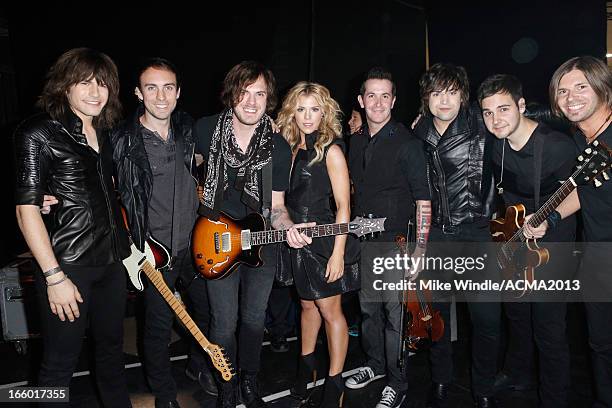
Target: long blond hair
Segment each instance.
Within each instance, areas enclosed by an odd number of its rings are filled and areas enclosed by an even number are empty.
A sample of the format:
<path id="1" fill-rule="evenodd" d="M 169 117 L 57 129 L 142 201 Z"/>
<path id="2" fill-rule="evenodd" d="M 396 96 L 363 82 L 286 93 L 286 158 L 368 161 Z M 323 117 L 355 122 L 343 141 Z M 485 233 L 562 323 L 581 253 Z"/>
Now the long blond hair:
<path id="1" fill-rule="evenodd" d="M 295 113 L 298 103 L 299 96 L 313 96 L 321 108 L 322 114 L 321 122 L 318 129 L 319 133 L 314 145 L 316 156 L 309 164 L 310 165 L 323 160 L 325 152 L 325 148 L 331 144 L 335 139 L 341 137 L 342 128 L 341 121 L 341 117 L 342 113 L 338 103 L 332 98 L 328 89 L 322 85 L 310 82 L 303 81 L 298 83 L 290 89 L 283 101 L 282 106 L 276 121 L 280 129 L 283 136 L 289 144 L 293 152 L 297 150 L 301 140 L 300 131 L 295 121 Z"/>

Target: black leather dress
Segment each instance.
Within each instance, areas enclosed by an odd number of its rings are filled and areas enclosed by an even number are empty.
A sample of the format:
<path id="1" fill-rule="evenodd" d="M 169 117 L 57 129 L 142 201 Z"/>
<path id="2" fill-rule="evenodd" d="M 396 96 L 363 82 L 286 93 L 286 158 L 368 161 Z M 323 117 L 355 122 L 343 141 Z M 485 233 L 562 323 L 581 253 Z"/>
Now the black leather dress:
<path id="1" fill-rule="evenodd" d="M 314 300 L 324 298 L 359 289 L 360 285 L 359 262 L 359 241 L 349 234 L 345 249 L 345 264 L 344 275 L 338 280 L 332 283 L 326 283 L 325 276 L 327 262 L 333 251 L 336 236 L 314 238 L 312 244 L 300 249 L 291 249 L 291 267 L 297 291 L 301 299 Z M 307 164 L 317 155 L 313 145 L 318 134 L 307 135 L 307 150 L 299 150 L 295 158 L 291 174 L 290 187 L 286 195 L 286 204 L 292 219 L 295 223 L 306 222 L 315 222 L 319 224 L 335 223 L 335 214 L 332 208 L 333 196 L 331 182 L 328 175 L 325 159 L 310 166 Z M 343 148 L 343 142 L 339 140 L 333 142 Z"/>

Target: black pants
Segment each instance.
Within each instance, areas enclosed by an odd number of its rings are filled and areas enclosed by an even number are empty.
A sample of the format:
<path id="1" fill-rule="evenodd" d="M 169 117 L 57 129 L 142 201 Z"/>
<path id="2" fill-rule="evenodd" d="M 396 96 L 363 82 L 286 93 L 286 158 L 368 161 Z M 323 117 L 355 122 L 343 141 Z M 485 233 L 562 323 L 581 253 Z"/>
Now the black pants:
<path id="1" fill-rule="evenodd" d="M 406 391 L 408 387 L 405 373 L 400 370 L 398 364 L 399 353 L 401 308 L 399 292 L 388 290 L 381 291 L 376 289 L 375 281 L 381 279 L 391 282 L 400 280 L 403 274 L 398 270 L 387 270 L 382 274 L 375 274 L 372 269 L 374 257 L 383 256 L 393 257 L 398 252 L 393 243 L 376 243 L 364 242 L 361 244 L 362 250 L 362 282 L 359 300 L 362 317 L 361 327 L 362 331 L 362 346 L 367 358 L 365 365 L 371 368 L 377 374 L 388 374 L 388 384 L 397 391 Z"/>
<path id="2" fill-rule="evenodd" d="M 145 291 L 144 353 L 145 370 L 148 382 L 155 397 L 162 401 L 175 400 L 177 395 L 177 387 L 173 377 L 168 346 L 171 338 L 171 330 L 175 316 L 174 312 L 150 281 Z M 173 267 L 162 271 L 165 283 L 173 290 L 179 276 L 187 287 L 187 291 L 193 307 L 189 312 L 201 331 L 206 334 L 208 330 L 209 308 L 205 279 L 199 277 L 195 274 L 189 250 L 185 249 L 179 252 Z M 202 353 L 196 348 L 192 348 L 193 353 Z M 200 362 L 205 359 L 203 357 L 199 357 Z"/>
<path id="3" fill-rule="evenodd" d="M 607 408 L 612 407 L 612 326 L 611 322 L 612 310 L 612 303 L 594 303 L 585 303 L 589 335 L 589 343 L 591 350 L 591 358 L 593 370 L 593 377 L 595 382 L 596 398 L 593 408 Z"/>
<path id="4" fill-rule="evenodd" d="M 51 312 L 48 300 L 47 289 L 42 273 L 36 273 L 37 292 L 40 308 L 44 349 L 38 381 L 39 386 L 57 386 L 68 387 L 79 358 L 86 329 L 89 325 L 89 332 L 95 343 L 95 377 L 103 407 L 131 407 L 126 381 L 123 357 L 123 323 L 126 301 L 126 274 L 121 262 L 105 266 L 99 267 L 85 267 L 66 265 L 61 265 L 81 294 L 84 302 L 78 304 L 80 316 L 72 323 L 67 320 L 63 322 Z M 47 406 L 54 407 L 69 405 L 53 403 Z"/>
<path id="5" fill-rule="evenodd" d="M 587 242 L 585 246 L 580 267 L 580 274 L 582 285 L 581 290 L 586 312 L 589 335 L 589 344 L 591 351 L 591 360 L 595 385 L 596 396 L 593 408 L 607 408 L 612 407 L 612 279 L 612 257 L 611 244 L 607 242 Z"/>
<path id="6" fill-rule="evenodd" d="M 494 395 L 494 385 L 497 367 L 501 326 L 501 302 L 489 293 L 464 294 L 468 304 L 472 328 L 471 344 L 472 364 L 471 368 L 472 386 L 472 392 L 475 397 Z M 446 233 L 435 226 L 431 228 L 430 240 L 433 251 L 428 251 L 427 256 L 455 257 L 482 256 L 481 252 L 489 249 L 478 244 L 490 242 L 490 237 L 487 224 L 464 224 L 451 233 Z M 447 300 L 433 305 L 440 311 L 445 323 L 445 332 L 443 337 L 440 341 L 433 345 L 430 351 L 432 382 L 446 384 L 452 382 L 453 374 L 452 345 L 450 339 L 450 304 Z M 488 261 L 484 271 L 491 271 L 495 268 Z M 462 279 L 456 273 L 451 279 Z M 488 259 L 495 259 L 488 255 Z"/>
<path id="7" fill-rule="evenodd" d="M 295 316 L 295 303 L 292 292 L 293 288 L 289 286 L 279 286 L 273 285 L 268 302 L 268 319 L 267 327 L 270 333 L 271 339 L 281 339 L 286 337 L 295 326 L 296 319 Z"/>
<path id="8" fill-rule="evenodd" d="M 253 268 L 243 265 L 223 279 L 207 281 L 207 286 L 211 309 L 210 336 L 211 341 L 224 348 L 234 368 L 256 375 L 260 367 L 260 357 L 264 331 L 266 309 L 275 276 L 275 266 L 269 259 L 264 258 L 265 265 L 258 268 Z"/>
<path id="9" fill-rule="evenodd" d="M 566 331 L 566 313 L 567 307 L 565 303 L 529 303 L 507 302 L 504 307 L 509 329 L 509 342 L 504 367 L 504 372 L 516 380 L 527 382 L 533 379 L 535 368 L 535 347 L 538 353 L 540 407 L 567 407 L 568 391 L 570 383 L 570 359 L 568 341 Z"/>

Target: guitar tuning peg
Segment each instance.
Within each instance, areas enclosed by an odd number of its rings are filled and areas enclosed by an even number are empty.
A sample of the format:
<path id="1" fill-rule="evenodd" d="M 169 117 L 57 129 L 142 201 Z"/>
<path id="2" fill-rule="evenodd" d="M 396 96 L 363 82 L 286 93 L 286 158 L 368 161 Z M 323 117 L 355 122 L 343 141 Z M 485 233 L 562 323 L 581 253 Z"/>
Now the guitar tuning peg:
<path id="1" fill-rule="evenodd" d="M 583 168 L 583 166 L 581 165 L 579 165 L 575 167 L 577 168 L 575 169 L 579 170 Z"/>
<path id="2" fill-rule="evenodd" d="M 581 162 L 584 160 L 584 157 L 581 155 L 579 155 L 577 159 L 580 163 Z"/>
<path id="3" fill-rule="evenodd" d="M 588 147 L 590 148 L 586 148 L 585 151 L 586 154 L 591 154 L 593 150 L 591 149 L 593 148 Z"/>
<path id="4" fill-rule="evenodd" d="M 599 141 L 596 140 L 592 142 L 592 145 L 596 147 L 599 145 Z"/>
<path id="5" fill-rule="evenodd" d="M 599 179 L 595 178 L 594 180 L 594 184 L 596 188 L 600 187 L 602 184 L 602 183 Z"/>
<path id="6" fill-rule="evenodd" d="M 604 179 L 604 180 L 609 181 L 610 179 L 610 177 L 606 171 L 605 170 L 602 174 L 602 175 Z"/>

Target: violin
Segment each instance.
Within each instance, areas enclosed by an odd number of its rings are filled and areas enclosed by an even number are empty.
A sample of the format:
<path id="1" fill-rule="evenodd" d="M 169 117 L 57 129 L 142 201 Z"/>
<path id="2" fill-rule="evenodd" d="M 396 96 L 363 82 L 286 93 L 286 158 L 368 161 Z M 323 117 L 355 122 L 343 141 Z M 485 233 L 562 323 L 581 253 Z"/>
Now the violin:
<path id="1" fill-rule="evenodd" d="M 444 333 L 444 322 L 439 311 L 433 309 L 431 302 L 431 294 L 429 290 L 420 289 L 418 283 L 414 289 L 408 288 L 402 292 L 402 321 L 402 349 L 407 349 L 414 352 L 426 350 L 430 348 L 432 344 L 440 340 Z M 399 234 L 396 238 L 396 243 L 402 256 L 407 253 L 407 242 L 406 237 Z"/>

